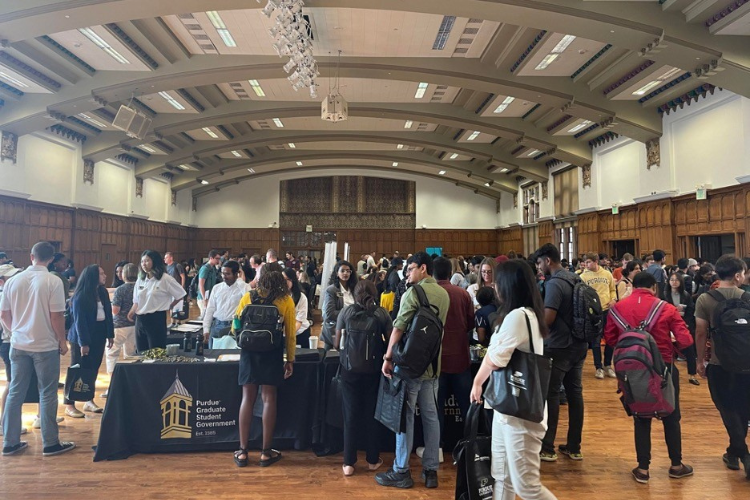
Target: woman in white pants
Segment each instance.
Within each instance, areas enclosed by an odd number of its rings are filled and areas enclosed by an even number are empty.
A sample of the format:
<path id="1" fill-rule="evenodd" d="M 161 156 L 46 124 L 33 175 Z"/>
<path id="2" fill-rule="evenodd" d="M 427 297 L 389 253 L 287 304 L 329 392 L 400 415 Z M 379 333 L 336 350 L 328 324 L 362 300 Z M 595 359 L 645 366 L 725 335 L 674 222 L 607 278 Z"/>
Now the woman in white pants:
<path id="1" fill-rule="evenodd" d="M 132 306 L 134 286 L 137 279 L 138 269 L 135 264 L 129 263 L 123 267 L 122 276 L 125 282 L 115 290 L 112 302 L 112 309 L 114 324 L 114 341 L 112 347 L 106 351 L 106 361 L 107 373 L 111 375 L 124 347 L 126 357 L 136 355 L 135 324 L 126 317 Z M 108 389 L 102 396 L 107 397 Z"/>
<path id="2" fill-rule="evenodd" d="M 543 338 L 548 332 L 544 319 L 544 307 L 531 266 L 527 262 L 513 259 L 500 264 L 496 270 L 495 288 L 500 302 L 496 330 L 492 336 L 487 353 L 473 383 L 470 401 L 479 403 L 482 399 L 483 385 L 493 371 L 507 366 L 515 349 L 530 353 L 529 329 L 535 353 L 543 353 Z M 536 423 L 494 411 L 492 434 L 492 474 L 495 480 L 493 498 L 497 500 L 514 500 L 517 494 L 522 500 L 556 500 L 555 496 L 540 482 L 540 454 L 542 441 L 547 429 L 546 407 L 542 423 Z"/>

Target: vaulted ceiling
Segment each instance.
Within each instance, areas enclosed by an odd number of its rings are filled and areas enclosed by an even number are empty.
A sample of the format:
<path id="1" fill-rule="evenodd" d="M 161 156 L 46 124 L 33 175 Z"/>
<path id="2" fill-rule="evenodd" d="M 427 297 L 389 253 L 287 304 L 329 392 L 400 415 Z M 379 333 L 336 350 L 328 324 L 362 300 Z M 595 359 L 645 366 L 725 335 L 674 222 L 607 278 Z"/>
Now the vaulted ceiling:
<path id="1" fill-rule="evenodd" d="M 750 97 L 750 0 L 702 0 L 603 1 L 437 0 L 310 0 L 304 9 L 312 28 L 315 55 L 320 72 L 318 98 L 292 90 L 267 30 L 274 24 L 260 11 L 266 4 L 242 0 L 27 0 L 0 2 L 0 130 L 20 135 L 46 130 L 83 141 L 83 159 L 98 161 L 112 159 L 132 164 L 138 177 L 166 175 L 176 190 L 191 189 L 196 196 L 257 176 L 278 172 L 348 166 L 440 178 L 493 197 L 517 190 L 517 177 L 545 181 L 550 167 L 566 163 L 579 166 L 591 163 L 591 144 L 616 134 L 645 142 L 661 136 L 661 113 L 717 86 Z M 146 140 L 130 138 L 110 125 L 121 104 L 129 104 L 154 119 Z M 320 101 L 337 77 L 341 93 L 349 103 L 349 121 L 334 124 L 320 120 Z M 209 8 L 218 11 L 234 42 L 227 44 L 204 11 Z M 453 24 L 443 46 L 435 42 L 447 15 Z"/>

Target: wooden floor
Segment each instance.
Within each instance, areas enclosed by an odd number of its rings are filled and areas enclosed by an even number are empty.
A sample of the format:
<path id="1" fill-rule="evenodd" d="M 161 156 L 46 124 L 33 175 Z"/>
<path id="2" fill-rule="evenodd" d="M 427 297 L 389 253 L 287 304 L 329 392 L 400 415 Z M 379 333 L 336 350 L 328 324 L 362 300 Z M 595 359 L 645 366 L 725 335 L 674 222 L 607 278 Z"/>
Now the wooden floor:
<path id="1" fill-rule="evenodd" d="M 73 498 L 220 498 L 297 499 L 325 498 L 410 499 L 453 499 L 456 469 L 447 461 L 439 469 L 439 490 L 426 490 L 419 480 L 421 466 L 416 455 L 412 455 L 413 476 L 417 486 L 405 491 L 380 487 L 373 481 L 373 474 L 360 467 L 352 478 L 342 478 L 340 455 L 318 459 L 311 451 L 286 452 L 282 461 L 265 470 L 253 465 L 243 469 L 236 468 L 230 453 L 196 453 L 153 455 L 136 455 L 121 461 L 93 463 L 91 447 L 97 443 L 101 415 L 87 414 L 85 419 L 65 419 L 60 428 L 60 439 L 76 441 L 77 449 L 63 456 L 42 458 L 41 431 L 30 429 L 37 405 L 24 405 L 24 421 L 30 432 L 22 438 L 30 444 L 22 455 L 0 458 L 0 499 Z M 727 470 L 720 459 L 727 444 L 727 437 L 717 412 L 711 402 L 705 380 L 699 388 L 688 384 L 684 364 L 680 362 L 683 447 L 684 461 L 695 468 L 695 475 L 681 481 L 667 478 L 668 459 L 660 422 L 654 426 L 650 485 L 641 485 L 633 482 L 630 471 L 635 465 L 632 421 L 626 416 L 617 399 L 614 379 L 595 380 L 593 366 L 587 366 L 584 373 L 585 419 L 582 451 L 586 459 L 575 463 L 561 456 L 557 463 L 542 463 L 542 482 L 561 500 L 617 500 L 621 499 L 696 500 L 750 500 L 750 484 L 741 472 Z M 565 436 L 567 419 L 564 412 L 558 436 Z M 393 463 L 392 453 L 384 456 L 386 465 Z M 108 383 L 106 376 L 100 376 L 100 385 Z M 97 403 L 103 406 L 107 400 L 97 399 Z M 0 379 L 5 380 L 5 373 L 0 370 Z M 366 463 L 361 455 L 359 466 Z"/>

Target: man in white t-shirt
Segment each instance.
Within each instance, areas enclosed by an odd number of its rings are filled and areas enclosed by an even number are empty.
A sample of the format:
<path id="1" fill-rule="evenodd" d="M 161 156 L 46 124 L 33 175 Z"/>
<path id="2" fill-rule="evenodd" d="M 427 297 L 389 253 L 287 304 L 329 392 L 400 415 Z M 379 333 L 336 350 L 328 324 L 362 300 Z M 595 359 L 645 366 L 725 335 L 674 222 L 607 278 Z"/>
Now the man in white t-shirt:
<path id="1" fill-rule="evenodd" d="M 10 357 L 12 364 L 12 378 L 3 419 L 4 440 L 2 455 L 13 455 L 27 448 L 27 443 L 20 440 L 22 407 L 33 373 L 37 376 L 39 389 L 41 426 L 44 456 L 58 455 L 74 449 L 75 444 L 71 442 L 60 442 L 56 417 L 58 405 L 57 387 L 60 370 L 60 356 L 68 352 L 64 325 L 65 297 L 61 280 L 47 271 L 47 264 L 53 260 L 54 248 L 49 242 L 38 242 L 32 249 L 31 256 L 32 266 L 5 283 L 0 306 L 0 318 L 4 327 L 11 331 L 11 344 Z"/>

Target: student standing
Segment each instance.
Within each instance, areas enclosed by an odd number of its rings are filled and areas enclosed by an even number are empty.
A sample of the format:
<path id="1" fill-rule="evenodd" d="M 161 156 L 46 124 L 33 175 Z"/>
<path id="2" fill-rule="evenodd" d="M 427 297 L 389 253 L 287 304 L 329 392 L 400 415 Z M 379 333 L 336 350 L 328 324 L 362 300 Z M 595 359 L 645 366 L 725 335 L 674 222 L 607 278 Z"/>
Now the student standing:
<path id="1" fill-rule="evenodd" d="M 729 439 L 729 445 L 722 459 L 728 469 L 739 470 L 741 461 L 744 467 L 746 478 L 750 480 L 750 455 L 746 441 L 750 416 L 750 375 L 731 372 L 723 367 L 721 361 L 712 348 L 707 367 L 703 362 L 706 351 L 706 342 L 711 331 L 713 336 L 718 325 L 715 323 L 714 313 L 722 296 L 725 300 L 734 299 L 748 300 L 748 294 L 738 287 L 744 283 L 747 267 L 743 261 L 730 255 L 725 255 L 718 259 L 715 269 L 720 281 L 717 289 L 703 294 L 698 298 L 696 309 L 696 341 L 698 362 L 697 371 L 702 377 L 707 378 L 712 401 L 720 414 Z"/>
<path id="2" fill-rule="evenodd" d="M 684 275 L 679 272 L 674 272 L 670 275 L 663 294 L 662 299 L 675 306 L 683 319 L 693 339 L 695 339 L 695 308 L 691 293 L 688 292 L 685 287 Z M 696 351 L 695 342 L 689 346 L 683 350 L 682 354 L 686 359 L 689 378 L 689 383 L 693 385 L 701 385 L 696 377 L 697 369 Z"/>
<path id="3" fill-rule="evenodd" d="M 679 349 L 683 349 L 692 344 L 693 340 L 684 322 L 675 307 L 669 303 L 665 303 L 648 331 L 655 341 L 662 358 L 668 369 L 674 385 L 675 409 L 671 414 L 661 419 L 671 465 L 668 473 L 670 478 L 679 479 L 693 475 L 692 467 L 682 463 L 682 453 L 679 398 L 679 373 L 673 362 L 674 347 L 670 331 L 674 337 L 674 344 Z M 659 286 L 653 274 L 641 272 L 633 280 L 634 290 L 632 295 L 614 306 L 619 316 L 629 325 L 635 326 L 640 324 L 646 319 L 655 303 L 659 301 L 657 297 Z M 634 417 L 635 443 L 638 465 L 631 473 L 637 482 L 644 484 L 649 482 L 649 468 L 651 456 L 651 427 L 653 418 Z M 610 315 L 605 328 L 605 338 L 607 345 L 613 348 L 617 344 L 622 328 Z"/>
<path id="4" fill-rule="evenodd" d="M 482 402 L 483 385 L 493 371 L 507 366 L 514 351 L 532 352 L 529 338 L 533 343 L 533 351 L 540 354 L 543 350 L 543 339 L 547 332 L 542 301 L 531 266 L 520 260 L 512 259 L 497 266 L 495 286 L 500 302 L 497 332 L 492 335 L 488 351 L 474 380 L 471 395 L 471 402 Z M 547 410 L 545 405 L 545 417 L 539 424 L 495 411 L 492 426 L 492 474 L 495 480 L 493 498 L 497 500 L 514 500 L 517 494 L 522 500 L 556 500 L 555 495 L 542 485 L 540 477 L 540 453 L 547 426 Z"/>
<path id="5" fill-rule="evenodd" d="M 599 256 L 595 253 L 586 253 L 583 258 L 586 269 L 580 276 L 582 281 L 594 289 L 599 297 L 603 313 L 602 325 L 606 324 L 608 308 L 616 302 L 616 290 L 614 280 L 611 273 L 599 265 Z M 611 378 L 616 378 L 616 375 L 611 366 L 613 351 L 613 346 L 606 345 L 604 351 L 604 362 L 602 365 L 601 340 L 601 335 L 589 345 L 592 350 L 596 371 L 594 376 L 598 379 L 603 379 L 605 375 Z"/>
<path id="6" fill-rule="evenodd" d="M 353 291 L 358 281 L 357 275 L 352 266 L 348 261 L 341 260 L 336 263 L 330 282 L 332 283 L 326 288 L 322 305 L 323 326 L 322 327 L 322 336 L 326 350 L 333 347 L 333 339 L 335 335 L 335 329 L 338 316 L 343 309 L 354 303 Z"/>
<path id="7" fill-rule="evenodd" d="M 98 373 L 104 355 L 105 343 L 109 349 L 113 346 L 114 330 L 112 307 L 106 287 L 106 275 L 103 269 L 97 264 L 93 264 L 86 267 L 80 275 L 70 307 L 73 320 L 72 325 L 68 333 L 71 349 L 71 366 L 78 365 L 82 368 L 91 370 Z M 83 418 L 84 414 L 75 407 L 75 402 L 65 399 L 66 408 L 65 415 L 74 418 Z M 84 404 L 83 408 L 85 412 L 102 413 L 103 409 L 91 400 Z"/>

